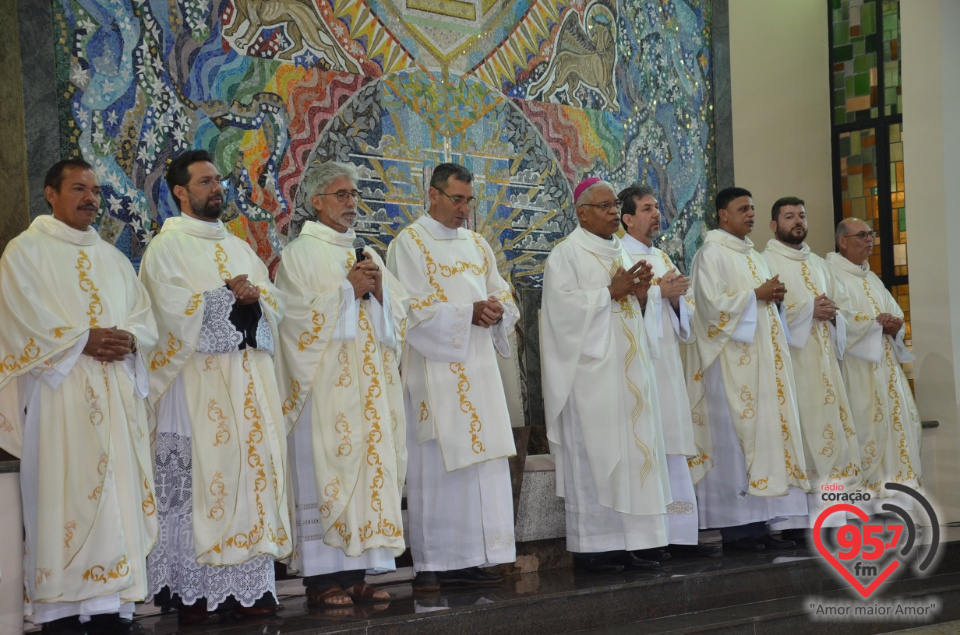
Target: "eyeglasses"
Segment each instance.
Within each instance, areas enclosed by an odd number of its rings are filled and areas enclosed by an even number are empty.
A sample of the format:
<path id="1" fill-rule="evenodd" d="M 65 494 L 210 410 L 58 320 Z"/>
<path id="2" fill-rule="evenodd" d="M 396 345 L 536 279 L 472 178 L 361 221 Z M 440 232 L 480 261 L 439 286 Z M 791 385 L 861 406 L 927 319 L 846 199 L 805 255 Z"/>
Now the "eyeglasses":
<path id="1" fill-rule="evenodd" d="M 439 188 L 433 188 L 436 189 L 449 199 L 455 206 L 459 207 L 466 205 L 470 210 L 474 210 L 477 204 L 477 200 L 475 197 L 451 196 L 443 190 Z"/>
<path id="2" fill-rule="evenodd" d="M 599 203 L 581 203 L 580 206 L 587 206 L 596 207 L 605 212 L 606 212 L 613 208 L 620 210 L 623 204 L 621 200 L 617 199 L 612 201 L 606 201 Z"/>
<path id="3" fill-rule="evenodd" d="M 315 194 L 318 196 L 336 196 L 338 201 L 342 203 L 347 202 L 349 198 L 359 201 L 361 197 L 359 190 L 348 190 L 342 189 L 335 192 L 320 194 Z"/>
<path id="4" fill-rule="evenodd" d="M 849 234 L 844 235 L 847 237 L 855 237 L 860 239 L 864 239 L 868 237 L 876 237 L 877 232 L 872 230 L 870 231 L 862 231 L 857 233 Z"/>

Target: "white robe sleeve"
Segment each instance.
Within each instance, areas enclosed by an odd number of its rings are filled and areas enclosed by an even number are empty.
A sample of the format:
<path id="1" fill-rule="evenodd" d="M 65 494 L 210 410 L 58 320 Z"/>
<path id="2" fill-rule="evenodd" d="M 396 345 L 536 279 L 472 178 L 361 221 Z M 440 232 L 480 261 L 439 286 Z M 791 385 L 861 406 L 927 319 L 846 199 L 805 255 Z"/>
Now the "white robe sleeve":
<path id="1" fill-rule="evenodd" d="M 650 354 L 653 359 L 660 359 L 660 342 L 663 337 L 663 319 L 664 301 L 669 307 L 669 301 L 663 300 L 661 290 L 658 285 L 654 285 L 649 288 L 646 306 L 643 314 L 644 330 L 646 334 Z"/>
<path id="2" fill-rule="evenodd" d="M 691 339 L 690 315 L 687 306 L 687 302 L 681 297 L 679 303 L 679 312 L 673 309 L 673 305 L 669 304 L 669 300 L 664 300 L 665 311 L 670 315 L 672 325 L 677 336 L 681 342 L 686 343 Z"/>
<path id="3" fill-rule="evenodd" d="M 78 361 L 89 338 L 89 330 L 77 339 L 77 341 L 73 346 L 62 353 L 56 363 L 49 366 L 44 365 L 42 369 L 39 368 L 32 371 L 39 380 L 52 390 L 56 390 L 71 371 Z"/>
<path id="4" fill-rule="evenodd" d="M 835 347 L 838 360 L 842 360 L 847 347 L 847 343 L 846 320 L 838 310 L 835 317 L 836 325 L 828 323 L 829 330 L 831 335 L 831 339 Z"/>
<path id="5" fill-rule="evenodd" d="M 730 337 L 736 341 L 747 344 L 753 343 L 757 324 L 757 307 L 758 303 L 755 292 L 751 292 L 751 297 L 736 328 Z"/>
<path id="6" fill-rule="evenodd" d="M 390 293 L 387 285 L 382 285 L 382 293 L 383 303 L 378 302 L 375 298 L 371 297 L 370 306 L 370 310 L 372 317 L 373 329 L 376 336 L 381 345 L 397 351 L 398 341 Z"/>
<path id="7" fill-rule="evenodd" d="M 356 339 L 359 307 L 359 300 L 354 297 L 354 289 L 350 281 L 345 279 L 340 283 L 340 301 L 338 316 L 334 330 L 331 337 L 332 341 L 348 341 Z"/>
<path id="8" fill-rule="evenodd" d="M 473 308 L 472 304 L 464 304 L 447 302 L 436 305 L 434 315 L 422 321 L 407 332 L 406 341 L 426 358 L 444 362 L 455 362 L 462 363 L 466 360 L 469 348 L 471 323 Z"/>
<path id="9" fill-rule="evenodd" d="M 905 325 L 904 323 L 893 340 L 894 351 L 900 364 L 915 361 L 916 357 L 906 346 L 904 342 L 905 332 Z"/>
<path id="10" fill-rule="evenodd" d="M 785 326 L 788 330 L 788 340 L 791 347 L 801 349 L 804 347 L 809 337 L 813 323 L 813 302 L 806 302 L 793 319 L 793 321 L 788 323 L 783 314 L 781 316 Z"/>
<path id="11" fill-rule="evenodd" d="M 847 349 L 847 354 L 855 358 L 872 363 L 879 363 L 883 350 L 882 339 L 883 335 L 882 331 L 882 327 L 879 323 L 874 321 L 870 327 L 867 334 L 854 344 Z"/>

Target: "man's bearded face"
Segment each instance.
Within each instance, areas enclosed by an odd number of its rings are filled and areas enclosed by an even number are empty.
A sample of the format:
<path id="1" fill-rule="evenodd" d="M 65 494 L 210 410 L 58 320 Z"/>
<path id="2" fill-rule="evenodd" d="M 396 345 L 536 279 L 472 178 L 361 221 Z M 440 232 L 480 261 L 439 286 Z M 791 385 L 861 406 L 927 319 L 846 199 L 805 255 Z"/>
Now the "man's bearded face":
<path id="1" fill-rule="evenodd" d="M 188 202 L 191 211 L 194 215 L 204 219 L 213 220 L 219 219 L 223 210 L 223 194 L 220 182 L 220 176 L 214 165 L 208 162 L 199 162 L 191 164 L 188 168 L 190 179 L 186 187 Z"/>
<path id="2" fill-rule="evenodd" d="M 775 234 L 777 239 L 786 244 L 793 245 L 801 245 L 805 240 L 808 234 L 808 228 L 804 205 L 784 205 L 780 210 L 776 223 Z"/>
<path id="3" fill-rule="evenodd" d="M 661 217 L 658 203 L 655 197 L 651 195 L 647 195 L 635 201 L 636 206 L 634 215 L 624 215 L 625 219 L 631 217 L 626 223 L 628 224 L 627 233 L 639 241 L 649 246 L 660 233 L 661 227 Z"/>

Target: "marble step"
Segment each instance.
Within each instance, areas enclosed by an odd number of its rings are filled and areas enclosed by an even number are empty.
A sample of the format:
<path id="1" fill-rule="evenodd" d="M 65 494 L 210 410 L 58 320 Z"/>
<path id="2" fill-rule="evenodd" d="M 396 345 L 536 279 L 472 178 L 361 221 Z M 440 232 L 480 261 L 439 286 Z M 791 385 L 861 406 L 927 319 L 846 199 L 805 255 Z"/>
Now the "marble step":
<path id="1" fill-rule="evenodd" d="M 697 634 L 702 635 L 777 635 L 785 633 L 792 635 L 821 635 L 825 633 L 851 635 L 897 632 L 923 624 L 937 624 L 960 620 L 960 573 L 921 579 L 905 580 L 895 584 L 879 599 L 885 604 L 895 599 L 910 601 L 935 601 L 941 610 L 933 617 L 928 619 L 917 617 L 896 621 L 882 617 L 858 621 L 830 617 L 816 622 L 812 620 L 802 596 L 783 598 L 705 611 L 628 623 L 622 625 L 576 631 L 576 635 L 629 635 L 640 633 L 655 635 Z M 819 601 L 850 600 L 851 596 L 845 589 L 817 595 Z"/>
<path id="2" fill-rule="evenodd" d="M 568 570 L 546 571 L 511 576 L 501 589 L 451 591 L 435 598 L 410 594 L 408 585 L 400 591 L 391 608 L 375 616 L 338 623 L 294 620 L 286 623 L 283 633 L 418 634 L 478 633 L 512 635 L 519 631 L 546 633 L 634 633 L 638 632 L 799 633 L 848 632 L 811 624 L 802 602 L 809 596 L 848 599 L 852 596 L 818 559 L 799 551 L 791 555 L 749 554 L 678 562 L 665 565 L 658 574 L 636 573 L 602 576 L 575 576 Z M 919 579 L 909 571 L 883 591 L 883 597 L 939 595 L 947 605 L 938 618 L 941 622 L 960 618 L 960 542 L 942 545 L 944 554 L 934 575 Z M 917 625 L 893 623 L 881 631 L 875 625 L 851 624 L 851 633 L 891 631 Z"/>

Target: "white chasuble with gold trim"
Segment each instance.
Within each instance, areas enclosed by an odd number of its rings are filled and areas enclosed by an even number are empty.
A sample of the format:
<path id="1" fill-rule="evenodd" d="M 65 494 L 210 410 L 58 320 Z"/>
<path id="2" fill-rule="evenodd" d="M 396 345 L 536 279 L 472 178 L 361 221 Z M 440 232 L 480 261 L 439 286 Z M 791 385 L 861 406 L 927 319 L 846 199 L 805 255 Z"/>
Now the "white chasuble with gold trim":
<path id="1" fill-rule="evenodd" d="M 686 386 L 680 354 L 680 344 L 692 342 L 693 338 L 690 322 L 695 311 L 695 303 L 692 292 L 688 291 L 677 304 L 679 308 L 675 310 L 669 300 L 663 298 L 658 285 L 662 277 L 672 270 L 678 270 L 668 255 L 656 247 L 648 247 L 628 234 L 621 238 L 623 246 L 634 262 L 645 260 L 651 265 L 654 278 L 648 297 L 646 311 L 656 314 L 652 323 L 656 332 L 652 334 L 661 340 L 659 358 L 654 361 L 665 445 L 667 454 L 695 457 L 697 453 L 694 437 L 689 395 Z"/>
<path id="2" fill-rule="evenodd" d="M 557 494 L 564 497 L 567 487 L 582 488 L 562 478 L 567 453 L 576 451 L 561 424 L 562 413 L 573 407 L 570 416 L 579 423 L 595 491 L 602 506 L 630 515 L 663 515 L 672 499 L 657 395 L 657 381 L 641 308 L 634 295 L 613 302 L 607 288 L 618 268 L 628 269 L 633 263 L 615 236 L 609 242 L 578 227 L 550 253 L 546 263 L 541 318 L 541 346 L 545 415 L 551 451 L 557 462 Z"/>
<path id="3" fill-rule="evenodd" d="M 447 472 L 498 458 L 514 456 L 516 452 L 505 395 L 496 355 L 510 356 L 507 336 L 520 316 L 509 286 L 499 274 L 495 254 L 483 236 L 463 228 L 450 230 L 428 216 L 422 216 L 399 233 L 388 248 L 388 266 L 411 296 L 406 343 L 402 360 L 403 381 L 411 402 L 418 443 L 437 438 Z M 488 328 L 471 325 L 473 303 L 494 296 L 505 308 L 501 323 Z"/>
<path id="4" fill-rule="evenodd" d="M 896 336 L 885 335 L 875 318 L 880 314 L 887 313 L 902 319 L 903 311 L 876 275 L 869 271 L 868 265 L 858 266 L 838 253 L 827 254 L 826 261 L 836 277 L 839 289 L 838 303 L 847 323 L 847 344 L 842 369 L 859 444 L 864 486 L 880 498 L 890 497 L 892 493 L 882 487 L 885 482 L 899 483 L 915 489 L 922 489 L 921 442 L 922 434 L 921 421 L 909 383 L 901 366 L 901 362 L 913 361 L 913 356 L 903 344 L 905 325 Z"/>
<path id="5" fill-rule="evenodd" d="M 264 350 L 249 347 L 229 353 L 209 354 L 198 351 L 205 309 L 225 280 L 245 273 L 260 290 L 260 307 L 271 331 L 275 333 L 283 309 L 265 265 L 242 239 L 227 233 L 222 223 L 208 223 L 185 216 L 168 218 L 144 254 L 140 276 L 153 301 L 160 339 L 148 356 L 151 403 L 157 404 L 177 377 L 181 376 L 192 438 L 193 537 L 196 562 L 206 565 L 230 565 L 243 563 L 261 554 L 284 559 L 292 550 L 286 483 L 286 434 L 272 356 Z"/>
<path id="6" fill-rule="evenodd" d="M 762 256 L 754 250 L 749 238 L 740 239 L 722 230 L 709 231 L 692 264 L 691 284 L 697 303 L 693 324 L 699 358 L 696 365 L 686 369 L 694 384 L 703 381 L 704 370 L 716 362 L 720 364 L 723 388 L 737 438 L 742 449 L 747 473 L 746 493 L 753 496 L 774 497 L 786 495 L 790 486 L 809 490 L 791 359 L 787 337 L 775 304 L 757 300 L 754 290 L 772 277 Z M 697 444 L 709 457 L 712 453 L 708 426 L 696 426 Z M 692 387 L 691 392 L 703 391 Z"/>
<path id="7" fill-rule="evenodd" d="M 831 322 L 814 320 L 813 311 L 815 298 L 824 293 L 834 301 L 837 296 L 833 275 L 819 256 L 812 253 L 805 243 L 797 250 L 772 238 L 762 253 L 773 275 L 777 275 L 788 290 L 784 300 L 786 318 L 791 335 L 791 352 L 808 473 L 812 484 L 818 491 L 823 484 L 840 485 L 843 491 L 854 491 L 861 484 L 860 455 L 855 426 L 839 366 L 836 331 Z M 839 328 L 845 333 L 844 319 L 841 313 L 837 318 Z"/>
<path id="8" fill-rule="evenodd" d="M 21 470 L 26 548 L 24 563 L 27 600 L 31 603 L 62 603 L 83 601 L 118 593 L 121 602 L 141 601 L 147 596 L 146 556 L 155 543 L 158 531 L 148 422 L 145 407 L 147 380 L 139 352 L 120 362 L 102 363 L 81 353 L 91 328 L 116 327 L 133 333 L 143 351 L 155 345 L 157 334 L 149 300 L 128 259 L 91 229 L 82 233 L 47 215 L 37 217 L 27 230 L 8 244 L 0 264 L 0 447 L 22 458 Z"/>
<path id="9" fill-rule="evenodd" d="M 317 504 L 324 543 L 342 550 L 348 556 L 357 556 L 372 548 L 389 548 L 397 557 L 405 550 L 401 512 L 401 495 L 406 469 L 405 416 L 398 355 L 406 322 L 407 294 L 373 249 L 365 252 L 382 270 L 383 306 L 373 298 L 356 300 L 347 275 L 356 262 L 353 230 L 343 233 L 311 220 L 284 250 L 276 281 L 287 310 L 279 328 L 278 372 L 287 427 L 308 426 L 312 431 L 313 467 L 317 500 L 309 501 L 298 493 L 297 504 Z M 293 564 L 297 567 L 298 549 Z"/>

